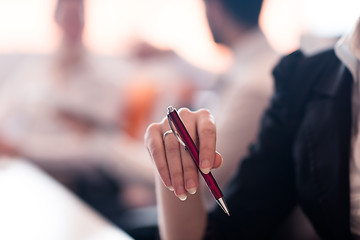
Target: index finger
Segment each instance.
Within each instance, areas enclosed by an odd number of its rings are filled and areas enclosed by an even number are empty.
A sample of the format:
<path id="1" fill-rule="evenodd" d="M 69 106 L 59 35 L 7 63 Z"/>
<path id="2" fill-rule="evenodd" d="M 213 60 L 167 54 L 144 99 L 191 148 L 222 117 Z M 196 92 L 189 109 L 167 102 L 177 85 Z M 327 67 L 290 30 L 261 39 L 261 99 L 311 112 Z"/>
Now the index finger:
<path id="1" fill-rule="evenodd" d="M 197 123 L 197 128 L 199 139 L 199 162 L 200 170 L 207 175 L 214 166 L 216 155 L 216 130 L 214 118 L 208 110 L 203 109 L 199 111 L 199 117 Z"/>

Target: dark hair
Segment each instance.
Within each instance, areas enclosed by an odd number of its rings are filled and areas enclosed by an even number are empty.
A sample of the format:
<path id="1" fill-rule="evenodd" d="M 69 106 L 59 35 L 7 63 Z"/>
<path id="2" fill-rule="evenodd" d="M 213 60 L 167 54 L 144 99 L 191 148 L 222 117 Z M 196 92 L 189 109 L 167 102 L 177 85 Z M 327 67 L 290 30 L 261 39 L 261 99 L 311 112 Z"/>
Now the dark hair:
<path id="1" fill-rule="evenodd" d="M 253 27 L 258 26 L 258 20 L 261 9 L 262 4 L 263 0 L 220 0 L 223 4 L 226 9 L 231 13 L 235 20 L 236 20 L 243 25 L 250 27 Z"/>

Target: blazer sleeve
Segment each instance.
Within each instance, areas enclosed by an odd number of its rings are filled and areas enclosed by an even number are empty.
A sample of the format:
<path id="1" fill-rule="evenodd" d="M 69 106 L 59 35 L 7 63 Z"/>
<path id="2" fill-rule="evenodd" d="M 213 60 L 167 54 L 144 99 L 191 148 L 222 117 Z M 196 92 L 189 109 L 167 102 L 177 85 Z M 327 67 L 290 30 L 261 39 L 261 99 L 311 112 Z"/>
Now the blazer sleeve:
<path id="1" fill-rule="evenodd" d="M 277 66 L 273 69 L 273 74 L 275 81 L 275 92 L 273 96 L 269 107 L 265 112 L 262 119 L 259 134 L 257 140 L 250 148 L 250 153 L 243 161 L 237 172 L 225 192 L 225 199 L 228 205 L 231 216 L 230 217 L 223 213 L 221 209 L 217 207 L 209 214 L 208 221 L 208 226 L 205 239 L 250 239 L 267 239 L 294 206 L 296 201 L 292 154 L 293 145 L 296 129 L 294 117 L 293 101 L 292 99 L 297 97 L 297 93 L 293 91 L 294 87 L 293 79 L 297 67 L 305 56 L 299 51 L 297 51 L 281 59 Z"/>

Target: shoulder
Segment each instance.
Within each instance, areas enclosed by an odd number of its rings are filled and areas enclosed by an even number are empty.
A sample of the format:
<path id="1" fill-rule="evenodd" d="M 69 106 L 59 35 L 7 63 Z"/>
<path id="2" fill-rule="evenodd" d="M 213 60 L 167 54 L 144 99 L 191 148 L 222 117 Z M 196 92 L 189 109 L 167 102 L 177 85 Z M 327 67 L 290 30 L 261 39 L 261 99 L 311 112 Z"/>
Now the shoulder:
<path id="1" fill-rule="evenodd" d="M 319 64 L 325 62 L 329 63 L 334 62 L 340 62 L 340 60 L 336 57 L 334 49 L 330 49 L 323 51 L 313 55 L 306 55 L 300 50 L 293 52 L 286 56 L 282 57 L 275 67 L 273 71 L 273 73 L 277 74 L 279 73 L 298 69 L 299 67 L 303 68 L 305 67 L 314 68 L 318 67 L 324 64 Z"/>
<path id="2" fill-rule="evenodd" d="M 303 86 L 311 86 L 313 82 L 317 80 L 320 75 L 327 72 L 335 64 L 341 64 L 340 60 L 337 58 L 333 49 L 329 49 L 322 52 L 318 53 L 314 55 L 306 55 L 300 50 L 298 50 L 280 59 L 280 60 L 274 68 L 272 72 L 274 77 L 275 84 L 275 88 L 277 92 L 285 91 L 289 91 L 293 90 L 296 91 Z"/>

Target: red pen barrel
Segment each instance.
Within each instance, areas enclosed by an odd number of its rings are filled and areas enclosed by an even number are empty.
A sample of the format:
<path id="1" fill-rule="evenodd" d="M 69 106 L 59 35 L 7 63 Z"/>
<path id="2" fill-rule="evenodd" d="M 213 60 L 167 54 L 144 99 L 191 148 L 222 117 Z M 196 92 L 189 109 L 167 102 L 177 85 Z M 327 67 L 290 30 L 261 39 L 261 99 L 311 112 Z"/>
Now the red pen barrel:
<path id="1" fill-rule="evenodd" d="M 204 179 L 213 195 L 215 198 L 216 199 L 223 197 L 223 195 L 220 189 L 211 172 L 207 174 L 205 174 L 200 170 L 199 165 L 199 152 L 197 148 L 195 147 L 195 143 L 194 145 L 187 146 L 187 150 L 188 150 L 196 165 Z M 190 139 L 192 141 L 191 137 L 189 136 L 188 136 Z"/>
<path id="2" fill-rule="evenodd" d="M 185 144 L 186 145 L 186 149 L 190 154 L 200 172 L 216 200 L 220 199 L 223 195 L 221 191 L 212 174 L 211 173 L 207 174 L 205 174 L 200 170 L 199 165 L 199 152 L 194 142 L 190 136 L 181 120 L 176 111 L 174 111 L 167 113 L 170 118 L 182 140 Z"/>
<path id="3" fill-rule="evenodd" d="M 209 174 L 205 174 L 201 172 L 202 175 L 209 188 L 216 200 L 217 200 L 222 197 L 223 197 L 223 195 L 214 178 L 210 171 L 210 173 Z"/>

